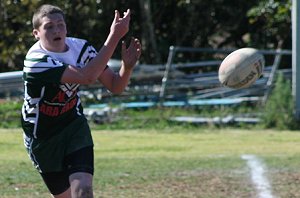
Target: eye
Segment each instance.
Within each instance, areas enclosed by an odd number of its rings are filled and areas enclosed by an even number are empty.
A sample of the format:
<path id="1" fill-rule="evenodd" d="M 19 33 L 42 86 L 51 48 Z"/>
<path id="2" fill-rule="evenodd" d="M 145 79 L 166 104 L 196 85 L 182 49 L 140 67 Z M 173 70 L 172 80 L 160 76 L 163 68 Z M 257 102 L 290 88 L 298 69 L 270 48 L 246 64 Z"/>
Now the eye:
<path id="1" fill-rule="evenodd" d="M 45 25 L 45 29 L 49 30 L 52 29 L 53 29 L 53 25 Z"/>
<path id="2" fill-rule="evenodd" d="M 59 23 L 58 26 L 60 28 L 64 28 L 65 26 L 65 24 L 63 23 Z"/>

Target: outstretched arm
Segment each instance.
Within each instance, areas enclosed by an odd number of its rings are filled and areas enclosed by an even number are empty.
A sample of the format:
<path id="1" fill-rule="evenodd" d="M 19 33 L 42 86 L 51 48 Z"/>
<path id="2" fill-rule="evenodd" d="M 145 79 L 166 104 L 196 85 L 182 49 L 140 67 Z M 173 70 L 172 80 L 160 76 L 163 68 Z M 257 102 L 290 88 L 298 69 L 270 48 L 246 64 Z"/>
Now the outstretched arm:
<path id="1" fill-rule="evenodd" d="M 97 79 L 103 72 L 109 60 L 113 54 L 116 47 L 121 38 L 127 33 L 129 29 L 130 15 L 130 10 L 128 9 L 124 14 L 123 18 L 121 18 L 119 12 L 115 10 L 115 16 L 110 29 L 110 32 L 103 46 L 100 50 L 96 57 L 93 58 L 85 67 L 81 68 L 76 67 L 72 66 L 68 66 L 64 72 L 61 81 L 63 83 L 68 83 L 89 84 L 94 83 Z"/>
<path id="2" fill-rule="evenodd" d="M 113 93 L 121 93 L 125 89 L 128 84 L 130 77 L 134 67 L 139 59 L 141 54 L 141 45 L 140 41 L 136 38 L 132 38 L 128 48 L 127 49 L 126 44 L 123 40 L 122 45 L 122 64 L 119 73 L 114 73 L 111 69 L 107 68 L 98 78 L 101 83 L 109 90 Z"/>

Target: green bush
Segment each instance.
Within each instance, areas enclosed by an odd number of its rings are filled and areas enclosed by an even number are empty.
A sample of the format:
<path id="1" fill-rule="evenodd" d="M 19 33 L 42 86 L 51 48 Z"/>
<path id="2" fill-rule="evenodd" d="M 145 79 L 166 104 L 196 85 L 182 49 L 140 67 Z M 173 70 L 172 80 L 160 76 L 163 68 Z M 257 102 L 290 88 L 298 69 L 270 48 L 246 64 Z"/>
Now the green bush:
<path id="1" fill-rule="evenodd" d="M 294 111 L 295 105 L 293 100 L 291 83 L 290 80 L 285 79 L 283 74 L 279 73 L 276 80 L 275 86 L 271 93 L 270 97 L 267 102 L 265 106 L 265 110 L 263 116 L 263 126 L 266 128 L 276 128 L 280 130 L 291 129 L 295 129 L 299 128 L 299 123 L 298 125 L 296 118 L 295 120 Z"/>
<path id="2" fill-rule="evenodd" d="M 260 112 L 261 108 L 263 111 L 261 125 L 255 125 L 259 128 L 275 128 L 281 130 L 290 130 L 299 129 L 300 125 L 295 118 L 294 113 L 295 105 L 292 94 L 291 81 L 284 78 L 283 74 L 279 73 L 276 79 L 275 85 L 267 102 L 264 107 L 252 105 L 242 105 L 226 107 L 207 107 L 203 106 L 196 108 L 152 108 L 145 110 L 123 110 L 119 112 L 109 121 L 100 124 L 91 122 L 91 127 L 95 129 L 137 129 L 144 128 L 161 129 L 173 127 L 185 128 L 192 127 L 199 127 L 199 125 L 186 124 L 170 122 L 168 118 L 175 116 L 188 116 L 219 117 L 223 117 L 228 115 L 249 114 Z M 20 121 L 22 101 L 6 101 L 1 103 L 0 108 L 0 128 L 13 128 L 20 127 Z M 249 125 L 234 125 L 244 128 Z M 207 127 L 207 124 L 202 126 Z"/>
<path id="3" fill-rule="evenodd" d="M 14 100 L 10 101 L 1 102 L 0 109 L 0 120 L 1 120 L 0 124 L 0 128 L 14 128 L 21 127 L 20 119 L 21 117 L 21 109 L 22 103 L 19 101 L 12 101 Z"/>

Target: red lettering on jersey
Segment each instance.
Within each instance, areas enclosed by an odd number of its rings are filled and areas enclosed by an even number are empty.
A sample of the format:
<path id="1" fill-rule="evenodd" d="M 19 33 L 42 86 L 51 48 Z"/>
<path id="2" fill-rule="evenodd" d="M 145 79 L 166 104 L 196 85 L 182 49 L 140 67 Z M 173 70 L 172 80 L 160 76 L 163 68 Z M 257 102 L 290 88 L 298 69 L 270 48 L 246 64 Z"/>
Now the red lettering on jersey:
<path id="1" fill-rule="evenodd" d="M 40 112 L 45 113 L 46 111 L 46 105 L 44 104 L 42 104 L 39 109 Z"/>
<path id="2" fill-rule="evenodd" d="M 77 102 L 77 98 L 74 98 L 70 103 L 72 109 L 76 104 Z"/>
<path id="3" fill-rule="evenodd" d="M 62 103 L 65 102 L 65 92 L 61 91 L 59 91 L 57 95 L 50 101 L 53 102 L 58 102 Z"/>
<path id="4" fill-rule="evenodd" d="M 65 104 L 60 113 L 61 114 L 66 113 L 64 112 L 68 111 L 69 107 L 69 103 L 68 103 L 66 104 Z"/>
<path id="5" fill-rule="evenodd" d="M 59 116 L 59 115 L 64 113 L 72 109 L 77 103 L 77 98 L 74 98 L 74 99 L 70 101 L 71 102 L 65 104 L 60 110 L 60 108 L 56 106 L 52 106 L 45 104 L 41 104 L 40 108 L 39 109 L 40 112 L 48 116 L 54 117 Z"/>
<path id="6" fill-rule="evenodd" d="M 73 108 L 76 104 L 77 102 L 77 98 L 74 98 L 74 99 L 69 102 L 70 103 L 65 104 L 65 105 L 62 109 L 60 113 L 61 114 L 62 114 L 68 111 Z"/>
<path id="7" fill-rule="evenodd" d="M 51 106 L 48 106 L 47 105 L 46 110 L 45 114 L 49 116 L 53 115 L 52 114 L 53 108 Z"/>
<path id="8" fill-rule="evenodd" d="M 54 107 L 52 112 L 52 116 L 58 116 L 59 114 L 59 108 L 58 107 Z"/>

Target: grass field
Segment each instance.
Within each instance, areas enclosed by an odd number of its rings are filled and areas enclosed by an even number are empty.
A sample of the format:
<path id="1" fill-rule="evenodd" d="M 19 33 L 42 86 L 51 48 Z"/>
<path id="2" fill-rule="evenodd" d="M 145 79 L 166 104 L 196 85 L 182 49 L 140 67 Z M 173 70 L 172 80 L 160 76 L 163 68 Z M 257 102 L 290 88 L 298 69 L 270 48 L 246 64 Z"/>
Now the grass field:
<path id="1" fill-rule="evenodd" d="M 299 187 L 300 183 L 300 133 L 287 131 L 269 131 L 226 129 L 195 129 L 190 130 L 166 129 L 162 131 L 148 130 L 130 130 L 122 131 L 118 130 L 108 131 L 103 130 L 93 131 L 95 146 L 95 172 L 94 181 L 95 197 L 116 198 L 120 197 L 129 198 L 151 198 L 155 197 L 162 198 L 188 198 L 192 197 L 215 198 L 259 197 L 259 190 L 251 178 L 251 170 L 247 165 L 247 161 L 243 159 L 243 155 L 252 155 L 259 159 L 260 165 L 264 167 L 264 175 L 270 184 L 270 191 L 274 197 L 300 197 Z M 0 129 L 0 195 L 5 198 L 26 197 L 50 197 L 40 177 L 31 164 L 23 146 L 21 129 Z"/>

